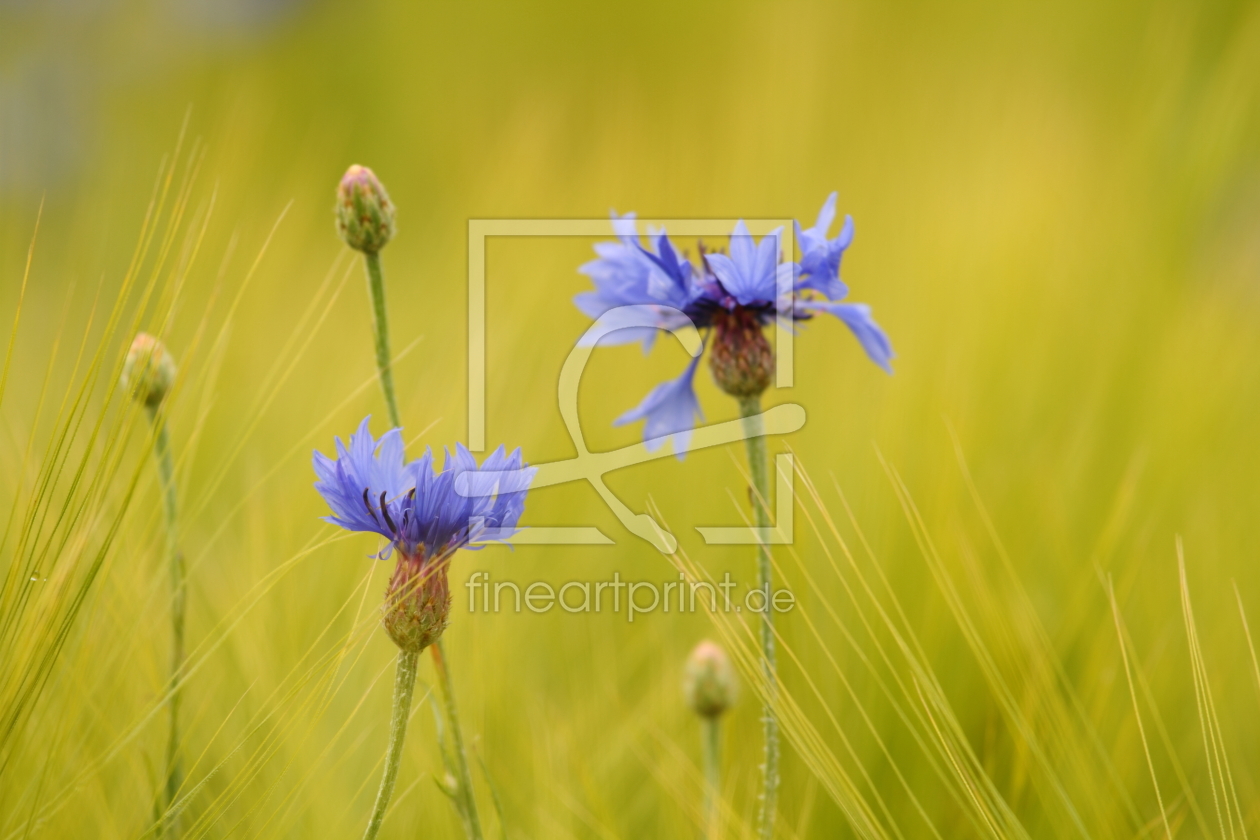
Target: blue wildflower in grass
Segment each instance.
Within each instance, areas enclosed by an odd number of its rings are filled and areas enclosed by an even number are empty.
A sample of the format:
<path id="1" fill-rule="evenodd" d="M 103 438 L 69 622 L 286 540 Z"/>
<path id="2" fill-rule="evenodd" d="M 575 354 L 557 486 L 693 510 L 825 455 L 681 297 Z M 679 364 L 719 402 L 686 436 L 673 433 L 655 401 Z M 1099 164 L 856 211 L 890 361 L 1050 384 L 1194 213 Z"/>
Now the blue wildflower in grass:
<path id="1" fill-rule="evenodd" d="M 442 692 L 453 750 L 440 750 L 449 776 L 457 780 L 457 787 L 443 787 L 454 804 L 469 840 L 483 840 L 461 728 L 451 671 L 441 635 L 450 608 L 445 569 L 450 553 L 480 536 L 492 538 L 494 530 L 510 533 L 520 509 L 483 502 L 470 512 L 450 498 L 450 481 L 441 478 L 429 483 L 431 459 L 425 461 L 424 478 L 402 465 L 402 438 L 382 437 L 380 457 L 373 458 L 376 445 L 364 426 L 356 437 L 364 450 L 354 459 L 346 451 L 343 474 L 316 458 L 316 470 L 325 469 L 320 481 L 336 514 L 332 520 L 350 529 L 374 531 L 390 540 L 390 552 L 397 548 L 400 560 L 386 600 L 385 625 L 400 648 L 396 671 L 389 741 L 381 783 L 364 838 L 375 840 L 381 828 L 398 775 L 421 648 L 428 646 Z M 335 213 L 337 230 L 347 245 L 362 253 L 368 282 L 377 370 L 391 426 L 402 427 L 393 381 L 384 272 L 380 252 L 396 234 L 396 210 L 383 184 L 369 168 L 352 164 L 338 184 Z M 457 477 L 481 475 L 468 452 L 458 449 L 453 463 L 449 456 L 443 473 L 454 472 Z M 489 489 L 489 493 L 462 494 L 461 498 L 497 497 L 495 479 L 488 475 L 471 484 L 472 489 Z M 358 486 L 363 486 L 365 506 L 361 512 L 346 494 Z M 494 466 L 505 457 L 500 450 L 486 462 Z M 505 491 L 505 500 L 517 491 L 523 495 L 525 485 Z M 520 467 L 519 454 L 508 459 Z"/>
<path id="2" fill-rule="evenodd" d="M 447 625 L 451 600 L 446 573 L 452 553 L 461 548 L 476 549 L 478 541 L 504 540 L 513 534 L 523 510 L 527 489 L 535 470 L 524 465 L 519 449 L 509 454 L 500 446 L 479 465 L 467 449 L 458 444 L 454 453 L 446 452 L 442 469 L 437 471 L 430 451 L 407 463 L 400 429 L 395 428 L 374 440 L 366 417 L 346 445 L 337 437 L 335 460 L 315 451 L 313 458 L 317 489 L 333 513 L 324 520 L 351 531 L 378 533 L 390 543 L 379 555 L 383 560 L 396 553 L 396 566 L 385 597 L 383 623 L 392 640 L 404 651 L 417 653 L 436 641 Z"/>
<path id="3" fill-rule="evenodd" d="M 761 421 L 760 396 L 772 381 L 775 359 L 764 329 L 777 321 L 794 324 L 824 313 L 837 317 L 851 330 L 870 359 L 891 374 L 892 346 L 866 305 L 843 302 L 849 290 L 839 277 L 842 256 L 853 240 L 853 221 L 847 217 L 837 237 L 828 238 L 835 216 L 836 194 L 827 198 L 812 228 L 794 224 L 802 256 L 798 263 L 782 254 L 781 228 L 756 241 L 742 221 L 735 226 L 725 253 L 699 247 L 697 263 L 679 252 L 664 231 L 648 231 L 646 243 L 639 238 L 633 214 L 612 217 L 617 240 L 596 245 L 597 258 L 581 267 L 596 288 L 578 295 L 574 302 L 585 314 L 610 326 L 626 324 L 597 340 L 610 344 L 640 341 L 649 350 L 657 332 L 691 324 L 700 330 L 708 350 L 710 368 L 717 386 L 737 400 L 744 424 L 755 522 L 759 530 L 771 527 L 768 507 L 769 466 Z M 644 440 L 651 449 L 671 438 L 675 453 L 682 458 L 700 410 L 693 385 L 698 354 L 680 376 L 656 386 L 637 407 L 617 418 L 616 425 L 644 420 Z M 774 837 L 778 775 L 779 743 L 775 701 L 777 685 L 773 611 L 761 613 L 760 634 L 762 667 L 767 699 L 763 709 L 763 785 L 757 835 L 764 840 Z M 758 545 L 758 584 L 769 601 L 772 563 L 768 544 Z M 655 319 L 645 327 L 642 316 L 645 308 Z"/>
<path id="4" fill-rule="evenodd" d="M 592 279 L 595 289 L 578 295 L 574 303 L 589 317 L 600 318 L 624 306 L 651 306 L 660 313 L 656 327 L 635 326 L 616 331 L 602 341 L 609 344 L 639 341 L 649 349 L 658 331 L 690 322 L 705 335 L 711 369 L 718 387 L 740 400 L 758 396 L 771 383 L 775 357 L 763 329 L 779 318 L 802 323 L 821 313 L 832 314 L 849 327 L 870 359 L 890 373 L 893 353 L 889 340 L 871 316 L 869 306 L 843 302 L 849 291 L 840 278 L 841 257 L 853 240 L 853 220 L 847 216 L 838 237 L 827 238 L 835 215 L 835 192 L 827 200 L 812 228 L 795 227 L 802 254 L 800 263 L 783 259 L 780 229 L 756 241 L 741 220 L 733 230 L 726 253 L 705 250 L 701 244 L 698 263 L 681 254 L 664 231 L 649 231 L 646 243 L 639 239 L 633 214 L 612 217 L 617 241 L 596 244 L 597 258 L 579 269 Z M 673 436 L 674 450 L 681 456 L 686 450 L 686 435 L 701 415 L 693 386 L 694 359 L 682 376 L 656 387 L 638 406 L 618 419 L 617 424 L 645 419 L 644 438 L 659 446 L 662 436 Z"/>

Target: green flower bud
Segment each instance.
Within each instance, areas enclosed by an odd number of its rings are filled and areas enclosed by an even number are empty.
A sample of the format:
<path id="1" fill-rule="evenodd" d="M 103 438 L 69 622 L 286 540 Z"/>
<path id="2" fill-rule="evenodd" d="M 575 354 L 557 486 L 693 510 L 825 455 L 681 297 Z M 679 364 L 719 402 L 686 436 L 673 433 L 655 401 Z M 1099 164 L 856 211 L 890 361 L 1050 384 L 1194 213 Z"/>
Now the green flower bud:
<path id="1" fill-rule="evenodd" d="M 714 333 L 709 360 L 716 384 L 729 395 L 739 398 L 760 395 L 770 384 L 774 370 L 774 354 L 757 314 L 738 305 L 733 311 L 719 309 L 714 317 Z"/>
<path id="2" fill-rule="evenodd" d="M 718 717 L 733 705 L 737 694 L 737 684 L 733 668 L 724 650 L 713 641 L 704 640 L 695 647 L 688 658 L 684 674 L 684 696 L 688 705 L 701 717 Z"/>
<path id="3" fill-rule="evenodd" d="M 177 372 L 175 363 L 171 355 L 159 340 L 146 333 L 140 333 L 135 337 L 126 358 L 120 381 L 121 387 L 135 399 L 153 410 L 163 401 L 173 385 Z"/>
<path id="4" fill-rule="evenodd" d="M 423 552 L 409 557 L 398 550 L 396 567 L 387 591 L 383 608 L 383 625 L 391 638 L 400 649 L 417 654 L 439 639 L 448 624 L 452 597 L 449 591 L 448 577 L 449 555 L 426 559 Z"/>
<path id="5" fill-rule="evenodd" d="M 366 253 L 377 253 L 393 238 L 395 231 L 395 209 L 384 187 L 370 169 L 356 164 L 349 167 L 339 184 L 337 192 L 336 221 L 339 234 L 350 247 Z"/>

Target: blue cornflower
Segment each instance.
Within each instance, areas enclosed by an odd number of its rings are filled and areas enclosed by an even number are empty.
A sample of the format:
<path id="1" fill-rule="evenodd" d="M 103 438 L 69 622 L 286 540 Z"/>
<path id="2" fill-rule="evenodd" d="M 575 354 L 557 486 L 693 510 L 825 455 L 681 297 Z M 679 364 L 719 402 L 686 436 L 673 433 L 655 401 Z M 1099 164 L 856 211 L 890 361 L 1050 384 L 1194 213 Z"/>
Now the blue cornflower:
<path id="1" fill-rule="evenodd" d="M 821 311 L 834 315 L 849 327 L 871 360 L 891 374 L 892 347 L 887 337 L 871 316 L 869 306 L 842 302 L 849 290 L 839 277 L 841 258 L 853 239 L 853 220 L 847 216 L 838 237 L 827 239 L 835 215 L 836 193 L 829 195 L 811 229 L 794 223 L 802 255 L 799 263 L 783 259 L 780 247 L 782 229 L 774 230 L 757 242 L 741 219 L 734 228 L 726 253 L 699 248 L 699 261 L 694 263 L 670 241 L 665 231 L 649 231 L 646 246 L 639 238 L 634 214 L 612 217 L 618 241 L 596 244 L 597 258 L 579 269 L 593 281 L 594 290 L 579 294 L 574 302 L 587 316 L 616 324 L 616 310 L 630 305 L 637 308 L 629 326 L 611 333 L 601 343 L 642 342 L 646 352 L 658 332 L 690 323 L 703 332 L 715 381 L 726 392 L 740 399 L 757 396 L 770 384 L 775 360 L 763 328 L 777 320 L 806 321 Z M 698 355 L 679 378 L 657 385 L 637 407 L 618 418 L 616 425 L 645 419 L 644 437 L 653 448 L 672 436 L 675 452 L 681 457 L 700 411 L 692 383 Z M 643 326 L 640 313 L 645 306 L 659 314 L 653 326 Z"/>
<path id="2" fill-rule="evenodd" d="M 451 555 L 460 548 L 477 548 L 475 541 L 501 540 L 511 536 L 522 513 L 527 490 L 536 470 L 525 465 L 518 448 L 508 455 L 501 445 L 479 465 L 467 449 L 458 443 L 454 454 L 446 451 L 442 469 L 435 472 L 433 454 L 427 449 L 421 457 L 406 463 L 400 428 L 391 429 L 377 441 L 369 431 L 369 418 L 365 418 L 346 446 L 339 437 L 335 439 L 337 458 L 331 459 L 316 450 L 312 461 L 318 480 L 314 486 L 333 511 L 325 520 L 348 530 L 376 533 L 391 542 L 378 556 L 385 560 L 396 550 L 398 562 L 386 598 L 384 623 L 393 640 L 405 650 L 421 650 L 439 637 L 446 624 L 450 602 L 446 570 Z"/>

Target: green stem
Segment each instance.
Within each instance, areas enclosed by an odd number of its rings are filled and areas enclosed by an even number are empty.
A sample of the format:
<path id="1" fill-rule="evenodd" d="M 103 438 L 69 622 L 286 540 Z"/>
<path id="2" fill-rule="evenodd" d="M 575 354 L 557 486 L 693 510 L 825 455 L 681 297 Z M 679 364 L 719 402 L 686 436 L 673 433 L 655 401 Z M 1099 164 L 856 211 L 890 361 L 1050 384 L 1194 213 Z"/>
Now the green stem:
<path id="1" fill-rule="evenodd" d="M 384 771 L 370 820 L 363 840 L 374 840 L 379 832 L 396 784 L 407 729 L 417 673 L 418 652 L 400 651 L 397 664 L 390 727 L 389 743 L 386 754 Z"/>
<path id="2" fill-rule="evenodd" d="M 392 376 L 384 279 L 379 253 L 364 252 L 365 264 L 372 307 L 375 346 L 378 371 L 391 423 L 397 428 L 402 425 L 397 405 Z M 444 696 L 447 717 L 453 737 L 465 826 L 470 840 L 482 840 L 480 823 L 472 790 L 470 772 L 460 726 L 457 706 L 441 638 L 430 648 Z"/>
<path id="3" fill-rule="evenodd" d="M 475 798 L 472 789 L 472 780 L 467 761 L 453 685 L 447 663 L 443 639 L 439 637 L 431 649 L 432 658 L 439 678 L 455 749 L 459 786 L 459 797 L 462 802 L 466 832 L 471 840 L 482 840 L 482 831 Z"/>
<path id="4" fill-rule="evenodd" d="M 709 840 L 715 840 L 718 835 L 720 791 L 720 715 L 702 718 L 702 743 L 704 770 L 706 783 L 704 813 L 705 837 Z"/>
<path id="5" fill-rule="evenodd" d="M 391 424 L 396 428 L 402 425 L 395 395 L 392 375 L 387 313 L 383 272 L 378 252 L 365 252 L 364 256 L 370 296 L 372 304 L 373 326 L 377 366 Z"/>
<path id="6" fill-rule="evenodd" d="M 149 418 L 155 429 L 153 446 L 163 497 L 171 589 L 171 612 L 172 630 L 170 674 L 168 679 L 169 727 L 165 760 L 166 774 L 163 797 L 160 807 L 160 837 L 175 837 L 179 835 L 178 817 L 167 817 L 182 785 L 182 772 L 179 748 L 179 716 L 181 693 L 178 687 L 184 656 L 187 581 L 185 563 L 177 541 L 177 500 L 172 453 L 166 426 L 155 407 L 149 407 L 148 412 Z"/>
<path id="7" fill-rule="evenodd" d="M 768 542 L 761 542 L 757 547 L 758 586 L 764 594 L 765 601 L 760 629 L 763 675 L 766 682 L 766 701 L 763 707 L 763 791 L 758 821 L 758 835 L 761 840 L 771 840 L 774 833 L 779 782 L 779 760 L 780 750 L 777 715 L 774 708 L 777 691 L 775 640 L 771 604 L 771 556 Z M 755 526 L 760 529 L 770 529 L 771 523 L 767 504 L 769 499 L 768 458 L 760 414 L 761 410 L 759 395 L 739 399 L 739 406 L 746 434 L 745 440 L 753 487 L 752 500 Z"/>

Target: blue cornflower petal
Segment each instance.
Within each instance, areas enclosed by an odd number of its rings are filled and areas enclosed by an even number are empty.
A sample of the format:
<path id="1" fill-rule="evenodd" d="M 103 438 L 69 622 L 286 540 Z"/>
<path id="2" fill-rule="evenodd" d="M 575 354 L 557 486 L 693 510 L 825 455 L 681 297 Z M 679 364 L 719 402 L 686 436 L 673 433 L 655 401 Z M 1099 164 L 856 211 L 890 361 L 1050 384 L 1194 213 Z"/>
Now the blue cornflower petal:
<path id="1" fill-rule="evenodd" d="M 685 313 L 671 307 L 660 305 L 622 305 L 605 311 L 578 341 L 578 346 L 585 347 L 591 346 L 628 343 L 626 336 L 639 337 L 649 332 L 653 334 L 663 331 L 675 331 L 693 323 Z M 645 340 L 645 351 L 649 343 Z"/>
<path id="2" fill-rule="evenodd" d="M 671 441 L 674 453 L 681 459 L 686 453 L 691 433 L 695 426 L 696 418 L 704 420 L 693 386 L 694 375 L 700 358 L 698 353 L 679 377 L 659 384 L 644 398 L 638 406 L 617 418 L 613 426 L 619 426 L 645 419 L 644 441 L 648 451 L 654 451 L 664 444 L 667 438 Z"/>
<path id="3" fill-rule="evenodd" d="M 334 439 L 338 458 L 333 460 L 316 451 L 313 455 L 313 465 L 319 479 L 315 486 L 328 503 L 333 515 L 328 520 L 348 530 L 374 532 L 391 539 L 393 535 L 380 513 L 379 502 L 382 492 L 388 500 L 397 494 L 404 481 L 402 474 L 401 440 L 397 430 L 392 430 L 381 439 L 382 458 L 374 457 L 377 445 L 368 428 L 368 416 L 352 436 L 348 447 L 338 438 Z"/>
<path id="4" fill-rule="evenodd" d="M 841 257 L 853 240 L 854 226 L 851 216 L 846 216 L 840 233 L 835 240 L 827 240 L 827 233 L 834 219 L 837 193 L 833 192 L 829 195 L 820 212 L 814 226 L 803 230 L 798 222 L 794 223 L 802 254 L 801 267 L 803 278 L 798 288 L 816 290 L 835 302 L 847 296 L 847 287 L 839 278 Z"/>
<path id="5" fill-rule="evenodd" d="M 693 288 L 693 268 L 690 262 L 685 259 L 680 260 L 675 249 L 663 229 L 653 240 L 654 249 L 641 251 L 651 264 L 646 289 L 650 298 L 655 302 L 663 303 L 682 310 L 690 301 Z"/>
<path id="6" fill-rule="evenodd" d="M 887 336 L 871 316 L 871 309 L 867 304 L 819 302 L 810 301 L 802 304 L 805 308 L 829 312 L 844 322 L 859 341 L 869 358 L 891 375 L 892 371 L 890 362 L 895 356 Z"/>
<path id="7" fill-rule="evenodd" d="M 538 470 L 524 466 L 519 448 L 508 454 L 501 445 L 484 460 L 479 470 L 465 466 L 456 476 L 456 492 L 468 495 L 473 503 L 472 516 L 480 522 L 477 533 L 482 539 L 504 540 L 517 531 L 515 524 L 522 512 L 527 488 Z"/>
<path id="8" fill-rule="evenodd" d="M 731 236 L 728 256 L 716 253 L 707 255 L 706 259 L 710 268 L 728 294 L 742 306 L 775 301 L 777 296 L 775 282 L 782 228 L 777 229 L 763 237 L 760 243 L 756 243 L 741 219 L 735 227 Z"/>
<path id="9" fill-rule="evenodd" d="M 640 246 L 633 214 L 620 217 L 613 214 L 613 226 L 619 241 L 598 243 L 595 247 L 598 258 L 581 266 L 579 272 L 588 275 L 595 286 L 595 290 L 579 293 L 574 299 L 575 304 L 587 316 L 596 320 L 609 311 L 623 306 L 644 305 L 668 307 L 682 311 L 693 297 L 693 268 L 687 260 L 678 258 L 677 252 L 663 231 L 649 237 L 650 249 Z M 658 332 L 655 328 L 622 329 L 601 338 L 600 344 L 643 343 L 645 351 L 650 348 Z"/>
<path id="10" fill-rule="evenodd" d="M 636 245 L 638 238 L 636 212 L 630 212 L 619 216 L 613 208 L 610 214 L 615 235 L 626 245 Z"/>

